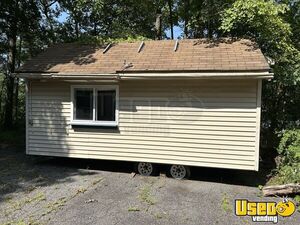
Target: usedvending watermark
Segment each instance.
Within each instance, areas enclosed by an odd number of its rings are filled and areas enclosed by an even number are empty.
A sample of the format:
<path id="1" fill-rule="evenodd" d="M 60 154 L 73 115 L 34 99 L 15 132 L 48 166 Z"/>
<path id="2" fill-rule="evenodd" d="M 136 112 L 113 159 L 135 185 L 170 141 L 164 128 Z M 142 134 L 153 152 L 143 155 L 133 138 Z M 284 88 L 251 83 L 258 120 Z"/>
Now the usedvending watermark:
<path id="1" fill-rule="evenodd" d="M 279 216 L 284 217 L 288 217 L 292 215 L 295 211 L 296 208 L 294 203 L 288 199 L 284 198 L 283 200 L 277 203 L 275 202 L 263 202 L 249 201 L 245 199 L 239 199 L 235 200 L 235 215 L 238 216 L 251 216 L 253 222 L 269 222 L 278 223 L 278 218 Z"/>

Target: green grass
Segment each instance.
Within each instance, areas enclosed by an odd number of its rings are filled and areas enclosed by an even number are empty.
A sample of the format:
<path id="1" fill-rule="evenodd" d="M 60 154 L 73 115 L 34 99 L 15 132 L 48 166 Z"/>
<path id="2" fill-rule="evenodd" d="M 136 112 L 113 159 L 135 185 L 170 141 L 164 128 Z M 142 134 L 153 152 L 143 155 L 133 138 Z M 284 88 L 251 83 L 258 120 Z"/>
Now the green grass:
<path id="1" fill-rule="evenodd" d="M 232 210 L 232 206 L 230 205 L 228 197 L 226 193 L 223 195 L 222 202 L 222 209 L 226 212 L 231 212 Z"/>
<path id="2" fill-rule="evenodd" d="M 129 212 L 133 212 L 140 211 L 140 209 L 136 207 L 129 207 L 128 210 Z"/>
<path id="3" fill-rule="evenodd" d="M 294 198 L 294 200 L 298 206 L 297 209 L 299 213 L 300 211 L 300 195 L 296 195 Z"/>
<path id="4" fill-rule="evenodd" d="M 140 200 L 143 202 L 147 203 L 149 205 L 154 205 L 156 202 L 154 198 L 151 194 L 151 187 L 147 185 L 142 188 L 141 189 L 139 195 Z"/>
<path id="5" fill-rule="evenodd" d="M 65 197 L 63 197 L 53 202 L 49 203 L 48 204 L 46 208 L 47 209 L 46 212 L 44 212 L 42 216 L 44 216 L 53 212 L 56 211 L 61 208 L 66 204 L 67 200 Z"/>

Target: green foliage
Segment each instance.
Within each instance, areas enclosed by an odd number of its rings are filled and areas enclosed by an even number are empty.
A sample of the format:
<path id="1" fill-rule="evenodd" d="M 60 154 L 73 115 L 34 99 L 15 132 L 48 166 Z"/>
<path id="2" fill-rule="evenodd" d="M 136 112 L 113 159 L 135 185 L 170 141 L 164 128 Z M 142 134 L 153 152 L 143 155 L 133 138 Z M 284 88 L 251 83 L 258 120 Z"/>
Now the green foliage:
<path id="1" fill-rule="evenodd" d="M 82 35 L 101 36 L 112 38 L 126 38 L 129 36 L 141 35 L 150 38 L 154 38 L 155 36 L 154 24 L 156 15 L 156 11 L 158 8 L 165 9 L 166 2 L 160 0 L 156 1 L 146 0 L 122 0 L 118 1 L 110 0 L 96 0 L 92 1 L 86 0 L 78 0 L 74 1 L 70 0 L 61 0 L 60 3 L 63 9 L 68 15 L 66 22 L 63 23 L 61 27 L 62 34 L 61 36 L 64 41 L 73 41 L 77 39 Z M 167 21 L 165 18 L 163 21 Z"/>
<path id="2" fill-rule="evenodd" d="M 300 129 L 295 129 L 293 130 L 287 130 L 282 136 L 277 150 L 279 154 L 277 158 L 277 167 L 275 171 L 275 175 L 271 179 L 268 184 L 277 184 L 296 183 L 300 183 Z"/>
<path id="3" fill-rule="evenodd" d="M 129 36 L 125 38 L 110 38 L 98 36 L 82 35 L 82 36 L 78 38 L 76 42 L 83 44 L 89 44 L 102 45 L 111 43 L 114 44 L 122 42 L 128 42 L 143 41 L 148 40 L 150 39 L 142 36 Z"/>
<path id="4" fill-rule="evenodd" d="M 222 12 L 226 9 L 231 6 L 231 5 L 234 0 L 213 0 L 215 1 L 207 0 L 201 0 L 203 1 L 195 0 L 191 0 L 187 1 L 178 1 L 178 13 L 180 22 L 186 26 L 188 31 L 186 35 L 187 37 L 200 38 L 205 38 L 220 37 L 221 33 L 219 28 L 221 24 L 221 18 Z"/>
<path id="5" fill-rule="evenodd" d="M 300 211 L 300 195 L 296 195 L 294 198 L 294 200 L 298 206 L 298 207 L 297 209 L 299 213 Z"/>
<path id="6" fill-rule="evenodd" d="M 292 183 L 299 183 L 300 181 L 300 163 L 291 163 L 293 164 L 281 166 L 280 168 L 276 169 L 274 174 L 270 180 L 268 181 L 268 185 L 278 185 Z"/>
<path id="7" fill-rule="evenodd" d="M 232 7 L 226 10 L 223 14 L 222 22 L 220 29 L 231 34 L 239 36 L 243 35 L 255 38 L 266 55 L 272 57 L 277 62 L 292 62 L 295 60 L 299 60 L 299 53 L 293 45 L 291 38 L 292 33 L 291 26 L 288 22 L 285 21 L 282 15 L 286 14 L 289 9 L 288 5 L 284 4 L 278 4 L 272 0 L 238 0 L 233 3 Z"/>
<path id="8" fill-rule="evenodd" d="M 295 129 L 293 130 L 289 130 L 285 132 L 284 133 L 281 139 L 278 147 L 277 150 L 279 154 L 284 156 L 287 158 L 288 162 L 290 162 L 297 159 L 300 159 L 300 129 Z"/>
<path id="9" fill-rule="evenodd" d="M 262 118 L 263 130 L 266 135 L 262 138 L 268 140 L 270 148 L 276 146 L 278 140 L 275 134 L 282 130 L 296 126 L 300 118 L 300 59 L 299 44 L 296 37 L 300 35 L 299 30 L 295 29 L 294 21 L 299 21 L 300 5 L 293 1 L 281 1 L 277 2 L 273 0 L 236 0 L 230 8 L 225 10 L 222 16 L 222 22 L 220 29 L 227 35 L 252 38 L 257 42 L 265 55 L 272 59 L 275 63 L 272 67 L 274 74 L 274 80 L 263 83 L 262 110 Z"/>

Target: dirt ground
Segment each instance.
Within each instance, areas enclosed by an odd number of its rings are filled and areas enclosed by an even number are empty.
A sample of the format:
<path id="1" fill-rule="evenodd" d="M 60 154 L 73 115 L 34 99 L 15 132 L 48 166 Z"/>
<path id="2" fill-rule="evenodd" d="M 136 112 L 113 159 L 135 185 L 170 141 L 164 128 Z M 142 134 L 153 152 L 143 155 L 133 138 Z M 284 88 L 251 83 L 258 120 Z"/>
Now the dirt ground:
<path id="1" fill-rule="evenodd" d="M 138 175 L 134 176 L 132 172 L 133 164 L 124 162 L 43 157 L 26 156 L 21 149 L 5 147 L 0 150 L 0 224 L 16 224 L 20 225 L 29 224 L 101 224 L 105 225 L 116 224 L 224 224 L 232 225 L 237 224 L 255 224 L 250 217 L 238 217 L 234 215 L 234 200 L 243 198 L 260 201 L 270 200 L 279 201 L 279 198 L 263 198 L 258 186 L 265 183 L 265 173 L 230 170 L 199 168 L 192 168 L 192 176 L 190 180 L 177 181 L 162 175 L 154 177 L 142 177 Z M 279 217 L 279 224 L 299 224 L 300 218 L 300 213 L 296 212 L 289 218 Z"/>

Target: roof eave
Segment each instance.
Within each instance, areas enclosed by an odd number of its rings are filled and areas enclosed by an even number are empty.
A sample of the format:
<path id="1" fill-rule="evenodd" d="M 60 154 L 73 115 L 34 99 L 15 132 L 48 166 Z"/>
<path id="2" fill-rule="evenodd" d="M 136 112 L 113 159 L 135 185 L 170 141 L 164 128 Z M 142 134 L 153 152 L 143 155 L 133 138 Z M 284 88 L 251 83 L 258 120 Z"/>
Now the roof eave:
<path id="1" fill-rule="evenodd" d="M 174 79 L 179 78 L 177 79 L 188 78 L 209 78 L 213 79 L 213 78 L 217 79 L 222 78 L 226 79 L 229 78 L 249 78 L 264 79 L 268 79 L 273 78 L 274 74 L 267 71 L 263 72 L 195 72 L 173 73 L 175 72 L 167 73 L 119 73 L 120 79 L 154 79 L 152 78 L 159 79 L 166 79 L 170 78 Z"/>
<path id="2" fill-rule="evenodd" d="M 16 77 L 27 79 L 51 79 L 74 80 L 80 79 L 85 80 L 111 80 L 134 79 L 184 79 L 211 78 L 217 79 L 238 78 L 242 79 L 243 78 L 268 79 L 273 78 L 274 74 L 267 71 L 261 72 L 236 72 L 179 72 L 168 72 L 170 73 L 162 72 L 143 72 L 145 73 L 140 72 L 122 73 L 121 72 L 114 74 L 85 74 L 79 73 L 81 74 L 69 73 L 15 73 Z"/>

